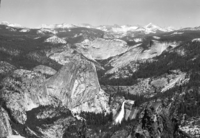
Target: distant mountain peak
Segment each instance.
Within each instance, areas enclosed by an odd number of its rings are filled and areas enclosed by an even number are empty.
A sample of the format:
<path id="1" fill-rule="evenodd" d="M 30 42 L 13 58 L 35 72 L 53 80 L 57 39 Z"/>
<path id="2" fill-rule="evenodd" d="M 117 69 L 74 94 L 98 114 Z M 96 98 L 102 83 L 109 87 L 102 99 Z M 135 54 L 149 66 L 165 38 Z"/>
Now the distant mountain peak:
<path id="1" fill-rule="evenodd" d="M 5 21 L 2 21 L 0 24 L 3 25 L 9 25 L 9 22 Z"/>
<path id="2" fill-rule="evenodd" d="M 162 28 L 158 26 L 153 24 L 154 23 L 150 23 L 145 26 L 143 27 L 146 28 L 156 29 L 160 29 Z"/>
<path id="3" fill-rule="evenodd" d="M 152 23 L 150 23 L 145 26 L 147 28 L 151 28 L 157 26 Z"/>
<path id="4" fill-rule="evenodd" d="M 23 27 L 19 24 L 15 24 L 17 23 L 12 24 L 7 21 L 2 21 L 0 24 L 3 25 L 9 26 L 10 27 L 21 28 Z"/>
<path id="5" fill-rule="evenodd" d="M 158 31 L 167 32 L 169 32 L 175 30 L 174 28 L 170 26 L 171 27 L 163 28 L 162 28 L 152 23 L 150 23 L 145 26 L 144 27 L 146 31 L 146 33 L 154 33 Z"/>
<path id="6" fill-rule="evenodd" d="M 49 24 L 51 25 L 46 24 L 42 24 L 39 28 L 51 29 L 60 28 L 71 28 L 76 26 L 72 24 L 61 23 L 63 24 Z"/>

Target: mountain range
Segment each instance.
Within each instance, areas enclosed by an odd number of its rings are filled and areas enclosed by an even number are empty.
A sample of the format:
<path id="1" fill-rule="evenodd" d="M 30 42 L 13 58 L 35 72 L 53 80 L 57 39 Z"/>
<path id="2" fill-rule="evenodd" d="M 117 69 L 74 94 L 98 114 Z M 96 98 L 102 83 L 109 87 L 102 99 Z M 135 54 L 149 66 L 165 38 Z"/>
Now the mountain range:
<path id="1" fill-rule="evenodd" d="M 143 31 L 147 32 L 152 33 L 157 30 L 165 32 L 170 31 L 176 30 L 172 27 L 162 28 L 158 26 L 151 23 L 148 24 L 144 26 L 136 25 L 137 26 L 129 25 L 121 25 L 123 26 L 117 25 L 105 25 L 95 26 L 88 24 L 82 24 L 78 25 L 62 23 L 63 24 L 50 24 L 52 25 L 43 24 L 39 27 L 36 28 L 54 29 L 63 28 L 61 29 L 70 28 L 75 28 L 82 27 L 89 28 L 93 28 L 102 30 L 107 31 L 111 30 L 115 32 L 119 32 L 136 31 Z M 21 25 L 17 24 L 12 24 L 6 21 L 1 22 L 2 25 L 6 25 L 12 27 L 26 28 Z"/>
<path id="2" fill-rule="evenodd" d="M 127 138 L 198 138 L 200 135 L 200 91 L 200 53 L 200 27 L 193 27 L 177 29 L 170 28 L 161 28 L 151 23 L 145 26 L 117 25 L 103 25 L 95 27 L 88 24 L 78 25 L 63 24 L 49 25 L 43 25 L 37 28 L 28 28 L 6 22 L 0 23 L 0 137 L 13 138 Z"/>

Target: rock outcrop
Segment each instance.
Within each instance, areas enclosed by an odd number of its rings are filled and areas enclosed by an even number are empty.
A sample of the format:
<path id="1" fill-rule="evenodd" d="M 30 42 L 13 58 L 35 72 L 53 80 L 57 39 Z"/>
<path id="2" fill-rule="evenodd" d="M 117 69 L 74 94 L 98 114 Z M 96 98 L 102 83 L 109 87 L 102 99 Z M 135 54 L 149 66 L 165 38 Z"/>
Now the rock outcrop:
<path id="1" fill-rule="evenodd" d="M 121 71 L 120 69 L 126 66 L 127 66 L 133 62 L 147 61 L 155 57 L 160 55 L 165 51 L 167 51 L 169 47 L 174 48 L 181 44 L 179 43 L 181 42 L 162 42 L 155 40 L 154 39 L 148 48 L 149 49 L 144 49 L 141 45 L 142 43 L 137 44 L 131 47 L 124 53 L 120 55 L 116 56 L 110 60 L 107 64 L 107 66 L 110 66 L 114 68 L 112 68 L 105 73 L 107 74 L 113 74 L 116 72 Z M 137 69 L 136 67 L 135 72 Z"/>
<path id="2" fill-rule="evenodd" d="M 1 84 L 1 95 L 2 99 L 6 102 L 6 106 L 11 110 L 11 113 L 17 122 L 23 124 L 27 121 L 26 111 L 29 111 L 40 106 L 45 106 L 50 105 L 54 107 L 62 106 L 66 107 L 75 112 L 86 111 L 93 111 L 98 112 L 109 111 L 109 108 L 107 104 L 108 98 L 100 87 L 97 76 L 95 66 L 90 62 L 86 60 L 81 58 L 81 56 L 77 56 L 76 58 L 72 59 L 69 63 L 65 65 L 53 76 L 47 79 L 43 74 L 23 69 L 15 70 L 13 74 L 3 80 Z"/>
<path id="3" fill-rule="evenodd" d="M 43 74 L 50 75 L 50 76 L 54 75 L 57 71 L 50 67 L 42 65 L 39 65 L 35 67 L 34 66 L 33 71 L 42 73 Z"/>
<path id="4" fill-rule="evenodd" d="M 53 36 L 49 38 L 44 41 L 52 44 L 66 44 L 67 42 L 63 39 L 56 36 Z"/>
<path id="5" fill-rule="evenodd" d="M 94 100 L 96 96 L 98 96 L 101 90 L 96 72 L 95 65 L 90 62 L 84 59 L 80 60 L 82 57 L 80 56 L 76 56 L 78 57 L 74 57 L 74 59 L 64 66 L 61 69 L 57 74 L 52 77 L 45 83 L 45 87 L 47 94 L 57 98 L 58 99 L 60 99 L 62 104 L 67 105 L 67 107 L 71 109 L 81 105 L 89 101 Z"/>
<path id="6" fill-rule="evenodd" d="M 111 40 L 113 39 L 108 40 L 100 38 L 98 38 L 92 41 L 84 41 L 81 43 L 77 44 L 78 51 L 88 58 L 91 59 L 100 60 L 104 60 L 121 54 L 127 51 L 128 50 L 128 46 L 126 42 L 122 40 L 116 39 Z"/>
<path id="7" fill-rule="evenodd" d="M 15 70 L 10 76 L 4 79 L 1 83 L 0 97 L 6 104 L 6 106 L 10 111 L 14 119 L 18 122 L 22 124 L 24 124 L 27 118 L 26 113 L 26 111 L 32 110 L 32 109 L 37 107 L 44 102 L 40 100 L 45 98 L 41 98 L 39 97 L 43 97 L 44 93 L 42 90 L 42 85 L 45 81 L 45 77 L 41 74 L 27 70 L 19 69 L 20 70 Z"/>

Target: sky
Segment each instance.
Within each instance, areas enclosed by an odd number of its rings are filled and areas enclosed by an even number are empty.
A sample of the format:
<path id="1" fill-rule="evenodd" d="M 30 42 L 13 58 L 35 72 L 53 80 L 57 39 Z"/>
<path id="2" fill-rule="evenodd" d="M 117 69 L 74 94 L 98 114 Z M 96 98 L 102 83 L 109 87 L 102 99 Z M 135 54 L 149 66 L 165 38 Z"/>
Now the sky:
<path id="1" fill-rule="evenodd" d="M 151 22 L 152 23 L 162 27 L 172 26 L 175 27 L 189 27 L 200 26 L 200 0 L 2 0 L 0 10 L 0 21 L 7 21 L 11 23 L 17 23 L 27 27 L 37 27 L 43 24 L 58 24 L 62 23 L 73 24 L 77 24 L 75 25 L 86 23 L 93 25 L 111 25 L 115 24 L 122 25 L 145 25 Z"/>

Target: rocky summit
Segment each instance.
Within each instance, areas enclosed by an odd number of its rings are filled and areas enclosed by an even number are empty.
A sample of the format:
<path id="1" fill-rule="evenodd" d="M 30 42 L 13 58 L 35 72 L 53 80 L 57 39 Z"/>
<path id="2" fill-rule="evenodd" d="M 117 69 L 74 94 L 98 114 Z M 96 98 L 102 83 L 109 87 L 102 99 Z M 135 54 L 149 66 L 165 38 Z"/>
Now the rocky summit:
<path id="1" fill-rule="evenodd" d="M 144 26 L 112 25 L 107 26 L 75 25 L 64 24 L 50 25 L 44 25 L 40 28 L 23 28 L 22 26 L 5 23 L 0 23 L 0 138 L 200 138 L 200 130 L 200 65 L 200 32 L 199 27 L 178 29 L 162 28 L 152 24 Z"/>

